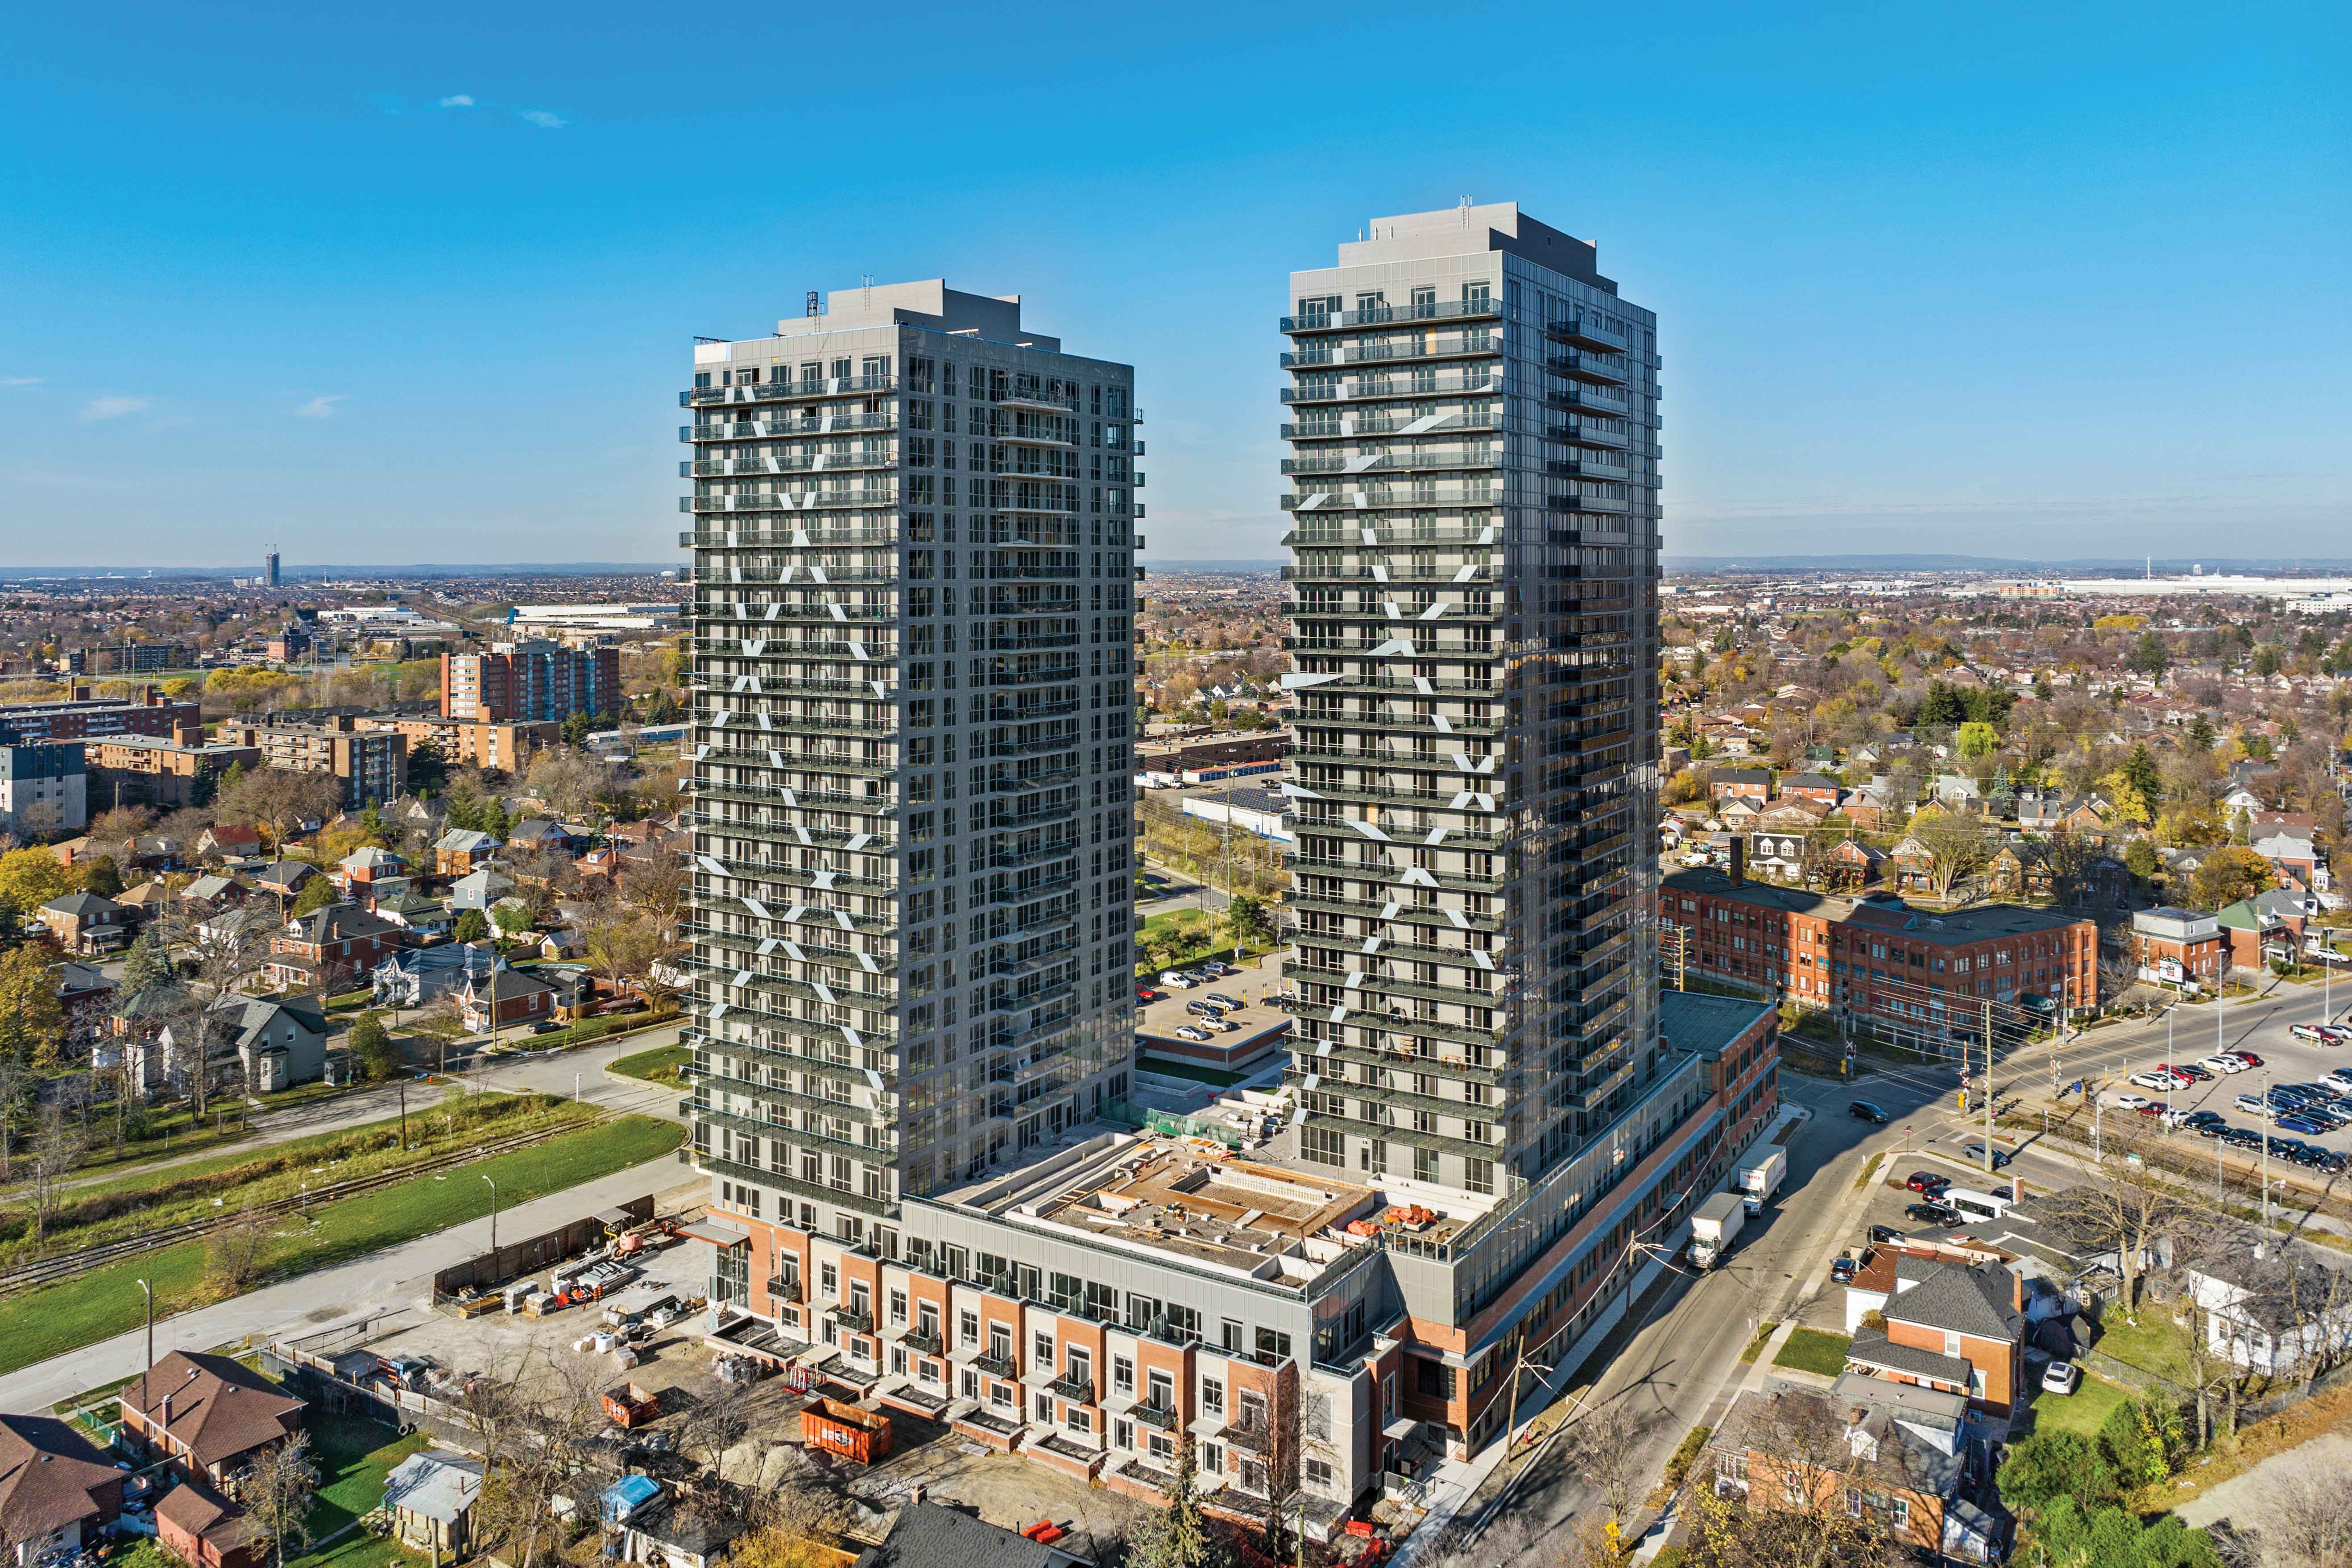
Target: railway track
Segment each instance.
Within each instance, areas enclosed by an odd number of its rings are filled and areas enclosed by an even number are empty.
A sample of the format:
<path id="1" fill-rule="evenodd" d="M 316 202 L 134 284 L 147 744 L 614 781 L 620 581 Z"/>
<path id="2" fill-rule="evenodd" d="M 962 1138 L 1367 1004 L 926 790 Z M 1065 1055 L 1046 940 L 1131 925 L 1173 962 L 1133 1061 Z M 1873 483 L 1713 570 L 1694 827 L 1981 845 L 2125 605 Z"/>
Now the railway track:
<path id="1" fill-rule="evenodd" d="M 252 1215 L 273 1218 L 304 1210 L 311 1204 L 329 1203 L 382 1189 L 423 1175 L 439 1173 L 487 1157 L 525 1148 L 557 1135 L 602 1124 L 614 1118 L 608 1111 L 589 1118 L 517 1134 L 437 1155 L 412 1164 L 311 1188 L 305 1194 L 162 1227 L 56 1257 L 33 1260 L 0 1271 L 0 1296 L 67 1279 L 155 1249 L 203 1237 Z"/>

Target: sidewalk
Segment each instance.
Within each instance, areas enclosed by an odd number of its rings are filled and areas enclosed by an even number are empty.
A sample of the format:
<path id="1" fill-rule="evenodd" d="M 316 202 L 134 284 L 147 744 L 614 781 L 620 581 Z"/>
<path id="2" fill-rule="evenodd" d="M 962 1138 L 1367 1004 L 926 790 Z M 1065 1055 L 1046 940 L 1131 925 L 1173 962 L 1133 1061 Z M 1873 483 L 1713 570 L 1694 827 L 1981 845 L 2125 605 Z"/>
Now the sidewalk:
<path id="1" fill-rule="evenodd" d="M 158 1356 L 173 1349 L 199 1350 L 297 1327 L 311 1329 L 414 1301 L 429 1291 L 432 1274 L 488 1247 L 488 1223 L 478 1218 L 332 1268 L 319 1270 L 154 1323 L 154 1342 Z M 653 1192 L 658 1212 L 671 1213 L 698 1205 L 708 1195 L 709 1183 L 667 1156 L 505 1210 L 497 1218 L 505 1240 L 550 1230 L 586 1214 Z M 0 1377 L 0 1409 L 30 1413 L 96 1386 L 133 1375 L 144 1368 L 144 1327 Z"/>

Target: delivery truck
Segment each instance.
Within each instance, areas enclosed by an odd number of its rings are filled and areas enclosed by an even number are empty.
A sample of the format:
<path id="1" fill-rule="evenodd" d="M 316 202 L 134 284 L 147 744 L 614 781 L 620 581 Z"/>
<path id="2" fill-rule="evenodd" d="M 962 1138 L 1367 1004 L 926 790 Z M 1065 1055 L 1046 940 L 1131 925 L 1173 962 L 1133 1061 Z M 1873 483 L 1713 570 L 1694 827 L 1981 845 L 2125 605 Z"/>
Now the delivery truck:
<path id="1" fill-rule="evenodd" d="M 1748 1215 L 1759 1215 L 1765 1205 L 1778 1192 L 1785 1177 L 1787 1167 L 1786 1149 L 1779 1145 L 1768 1145 L 1763 1152 L 1742 1161 L 1737 1168 L 1736 1185 L 1743 1197 Z"/>
<path id="2" fill-rule="evenodd" d="M 1694 1213 L 1690 1255 L 1693 1264 L 1701 1270 L 1711 1269 L 1731 1245 L 1742 1228 L 1747 1213 L 1740 1193 L 1726 1192 L 1714 1194 L 1704 1201 Z"/>

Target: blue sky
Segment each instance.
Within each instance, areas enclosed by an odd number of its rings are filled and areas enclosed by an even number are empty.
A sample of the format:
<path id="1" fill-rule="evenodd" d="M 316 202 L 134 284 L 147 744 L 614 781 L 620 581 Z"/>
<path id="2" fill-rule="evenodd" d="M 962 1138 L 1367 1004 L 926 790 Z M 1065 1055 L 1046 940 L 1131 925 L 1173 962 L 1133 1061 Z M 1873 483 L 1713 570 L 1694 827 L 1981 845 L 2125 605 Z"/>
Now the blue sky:
<path id="1" fill-rule="evenodd" d="M 289 562 L 674 560 L 677 408 L 692 334 L 757 336 L 814 289 L 920 277 L 1025 297 L 1030 325 L 1139 368 L 1154 559 L 1278 555 L 1277 331 L 1288 269 L 1320 265 L 1372 215 L 1504 199 L 1599 245 L 1603 270 L 1662 316 L 1668 552 L 2352 553 L 2349 10 L 2313 5 L 1006 6 L 116 5 L 17 8 L 0 37 L 0 563 L 225 564 L 280 543 Z"/>

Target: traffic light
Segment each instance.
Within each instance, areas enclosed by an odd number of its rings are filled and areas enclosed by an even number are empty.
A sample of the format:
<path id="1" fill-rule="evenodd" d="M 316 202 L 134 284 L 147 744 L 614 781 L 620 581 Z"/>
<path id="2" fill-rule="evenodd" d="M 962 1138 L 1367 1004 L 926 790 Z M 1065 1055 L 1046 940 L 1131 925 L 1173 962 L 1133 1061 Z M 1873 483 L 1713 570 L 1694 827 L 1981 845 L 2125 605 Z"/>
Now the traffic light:
<path id="1" fill-rule="evenodd" d="M 1957 1093 L 1958 1110 L 1964 1114 L 1969 1110 L 1969 1089 L 1963 1089 Z"/>

